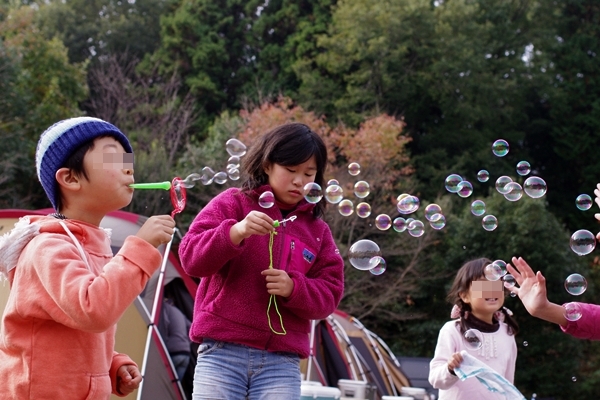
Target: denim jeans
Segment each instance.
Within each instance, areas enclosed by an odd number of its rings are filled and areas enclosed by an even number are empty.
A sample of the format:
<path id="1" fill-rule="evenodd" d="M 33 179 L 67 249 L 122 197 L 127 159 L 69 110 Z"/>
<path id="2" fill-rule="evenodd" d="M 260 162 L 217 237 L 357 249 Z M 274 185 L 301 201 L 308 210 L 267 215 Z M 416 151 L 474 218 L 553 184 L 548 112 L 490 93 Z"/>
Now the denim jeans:
<path id="1" fill-rule="evenodd" d="M 301 379 L 298 355 L 290 353 L 274 353 L 241 345 L 204 339 L 198 350 L 198 357 L 194 377 L 194 384 L 192 400 L 299 400 L 301 393 Z"/>

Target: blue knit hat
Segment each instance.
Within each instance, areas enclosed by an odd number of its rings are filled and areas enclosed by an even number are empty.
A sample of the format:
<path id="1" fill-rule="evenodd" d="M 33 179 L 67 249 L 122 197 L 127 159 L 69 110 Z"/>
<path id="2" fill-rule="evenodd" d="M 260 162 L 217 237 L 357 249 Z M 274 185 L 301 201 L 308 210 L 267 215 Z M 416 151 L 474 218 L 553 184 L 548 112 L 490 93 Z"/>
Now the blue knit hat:
<path id="1" fill-rule="evenodd" d="M 55 175 L 58 170 L 63 167 L 69 157 L 80 147 L 86 143 L 98 137 L 107 135 L 115 137 L 122 145 L 127 153 L 133 153 L 132 148 L 128 139 L 117 127 L 100 119 L 88 117 L 78 117 L 57 122 L 42 133 L 37 145 L 36 156 L 36 167 L 38 177 L 45 191 L 55 210 L 59 211 L 57 206 L 60 195 Z"/>

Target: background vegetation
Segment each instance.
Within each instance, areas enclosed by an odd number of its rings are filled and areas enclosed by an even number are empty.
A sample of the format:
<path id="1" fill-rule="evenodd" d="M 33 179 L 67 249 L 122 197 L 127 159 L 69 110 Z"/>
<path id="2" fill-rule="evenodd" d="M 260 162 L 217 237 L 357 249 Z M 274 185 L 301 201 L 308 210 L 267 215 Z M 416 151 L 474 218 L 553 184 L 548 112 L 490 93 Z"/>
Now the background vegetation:
<path id="1" fill-rule="evenodd" d="M 326 214 L 342 253 L 359 238 L 374 239 L 382 249 L 388 268 L 380 277 L 346 267 L 346 293 L 340 308 L 360 318 L 365 325 L 384 338 L 398 355 L 432 357 L 439 327 L 450 317 L 445 295 L 456 270 L 468 259 L 484 256 L 508 261 L 512 256 L 524 256 L 547 276 L 552 301 L 597 301 L 598 256 L 577 257 L 569 248 L 569 235 L 577 229 L 599 230 L 592 211 L 580 212 L 573 203 L 580 193 L 592 194 L 600 175 L 597 153 L 600 143 L 600 3 L 590 0 L 377 0 L 103 0 L 0 1 L 0 208 L 44 208 L 50 206 L 37 182 L 33 160 L 37 138 L 52 122 L 82 114 L 103 118 L 119 126 L 133 140 L 136 156 L 136 181 L 162 181 L 210 167 L 216 171 L 225 170 L 228 157 L 224 143 L 234 136 L 250 146 L 255 135 L 286 121 L 304 121 L 325 137 L 331 152 L 328 178 L 337 178 L 353 202 L 352 187 L 359 178 L 370 182 L 370 218 L 342 217 L 332 205 Z M 527 397 L 594 398 L 600 391 L 600 354 L 597 343 L 573 339 L 552 325 L 530 318 L 518 301 L 509 297 L 507 303 L 521 324 L 516 384 Z M 374 216 L 384 213 L 396 218 L 395 198 L 405 192 L 421 198 L 421 208 L 414 217 L 423 220 L 423 206 L 434 202 L 442 206 L 448 225 L 439 232 L 428 227 L 421 237 L 374 228 Z M 494 190 L 493 183 L 502 174 L 518 179 L 514 165 L 523 159 L 531 162 L 533 173 L 545 179 L 550 189 L 544 198 L 508 202 Z M 190 188 L 188 208 L 176 219 L 184 232 L 196 213 L 218 192 L 239 182 Z M 171 206 L 165 193 L 137 193 L 129 210 L 146 215 L 169 212 Z M 498 229 L 487 233 L 468 208 L 474 198 L 482 199 L 499 220 Z M 474 195 L 465 200 L 444 190 L 444 178 L 458 172 L 474 184 Z M 574 272 L 585 274 L 590 285 L 586 293 L 575 300 L 562 289 L 564 278 Z M 492 155 L 491 143 L 500 137 L 510 142 L 510 153 L 501 159 Z M 345 172 L 348 162 L 359 162 L 363 169 L 357 178 Z M 482 184 L 474 177 L 483 167 L 491 172 L 490 181 Z"/>

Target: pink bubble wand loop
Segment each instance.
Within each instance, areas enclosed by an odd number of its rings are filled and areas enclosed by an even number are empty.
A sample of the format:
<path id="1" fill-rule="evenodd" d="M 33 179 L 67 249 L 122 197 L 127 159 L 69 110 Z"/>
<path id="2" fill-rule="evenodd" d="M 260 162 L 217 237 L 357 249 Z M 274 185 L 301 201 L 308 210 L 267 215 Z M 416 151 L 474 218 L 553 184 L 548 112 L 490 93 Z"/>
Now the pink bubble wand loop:
<path id="1" fill-rule="evenodd" d="M 180 177 L 174 177 L 172 182 L 164 181 L 166 182 L 148 183 L 135 183 L 128 186 L 134 189 L 153 189 L 170 190 L 170 196 L 173 207 L 171 214 L 172 219 L 177 214 L 183 211 L 185 207 L 187 198 L 186 189 L 184 182 Z"/>

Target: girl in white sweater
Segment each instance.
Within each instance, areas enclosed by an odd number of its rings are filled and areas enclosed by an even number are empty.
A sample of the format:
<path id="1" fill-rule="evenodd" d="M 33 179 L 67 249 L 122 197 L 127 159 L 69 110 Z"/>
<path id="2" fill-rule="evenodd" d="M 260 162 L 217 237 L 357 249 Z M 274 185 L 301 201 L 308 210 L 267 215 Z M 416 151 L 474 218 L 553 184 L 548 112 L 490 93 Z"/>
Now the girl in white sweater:
<path id="1" fill-rule="evenodd" d="M 502 280 L 490 281 L 485 276 L 485 267 L 493 263 L 489 259 L 481 258 L 465 263 L 458 272 L 447 298 L 454 305 L 451 316 L 452 320 L 443 325 L 440 331 L 434 357 L 430 364 L 429 380 L 433 387 L 439 389 L 439 400 L 503 399 L 505 397 L 489 391 L 477 379 L 469 379 L 462 381 L 456 376 L 454 369 L 459 367 L 463 360 L 460 352 L 464 350 L 487 365 L 513 384 L 517 352 L 514 335 L 518 332 L 518 325 L 512 317 L 512 312 L 503 306 L 505 293 Z M 469 330 L 480 333 L 480 346 L 475 346 L 471 340 L 467 341 L 464 334 Z"/>

